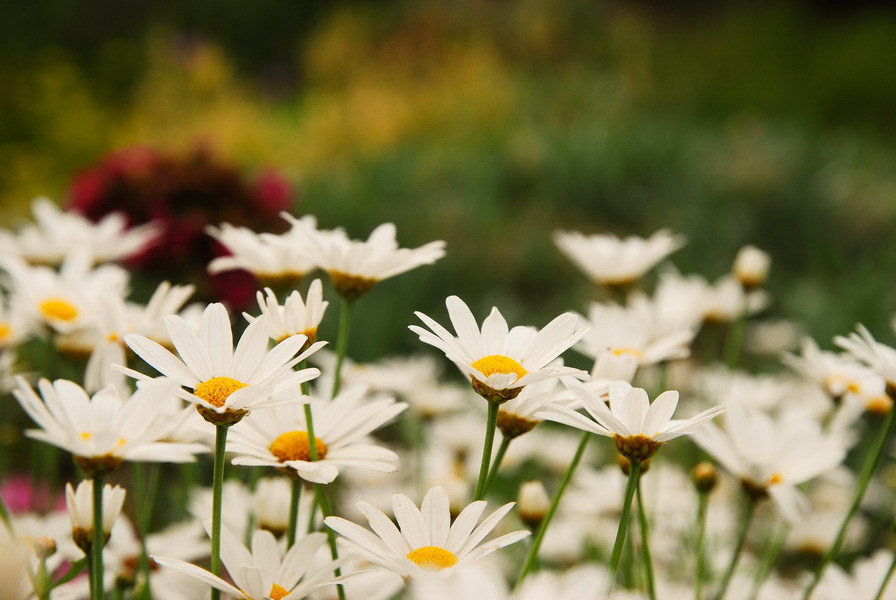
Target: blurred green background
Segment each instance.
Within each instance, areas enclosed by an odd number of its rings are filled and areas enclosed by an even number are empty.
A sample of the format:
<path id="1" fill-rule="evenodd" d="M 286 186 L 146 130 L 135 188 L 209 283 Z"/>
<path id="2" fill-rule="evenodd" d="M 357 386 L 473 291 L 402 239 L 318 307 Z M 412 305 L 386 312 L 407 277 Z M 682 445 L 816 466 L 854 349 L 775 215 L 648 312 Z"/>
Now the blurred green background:
<path id="1" fill-rule="evenodd" d="M 889 278 L 896 272 L 896 76 L 896 11 L 882 4 L 693 2 L 678 4 L 573 0 L 366 2 L 267 1 L 116 2 L 111 0 L 44 0 L 3 3 L 0 13 L 0 210 L 4 227 L 14 227 L 38 193 L 65 201 L 73 175 L 115 149 L 144 145 L 184 154 L 200 144 L 252 175 L 273 166 L 293 184 L 295 212 L 316 214 L 322 227 L 344 226 L 355 237 L 365 237 L 378 222 L 394 221 L 404 247 L 445 238 L 449 255 L 437 264 L 380 284 L 358 307 L 352 347 L 357 359 L 420 348 L 407 328 L 416 308 L 444 321 L 444 297 L 456 292 L 481 316 L 495 303 L 514 322 L 541 325 L 562 310 L 581 309 L 594 291 L 549 240 L 554 228 L 646 235 L 663 226 L 687 235 L 690 243 L 671 258 L 680 270 L 714 278 L 727 271 L 738 247 L 750 242 L 772 254 L 770 316 L 797 319 L 825 345 L 861 320 L 888 341 L 896 291 Z"/>

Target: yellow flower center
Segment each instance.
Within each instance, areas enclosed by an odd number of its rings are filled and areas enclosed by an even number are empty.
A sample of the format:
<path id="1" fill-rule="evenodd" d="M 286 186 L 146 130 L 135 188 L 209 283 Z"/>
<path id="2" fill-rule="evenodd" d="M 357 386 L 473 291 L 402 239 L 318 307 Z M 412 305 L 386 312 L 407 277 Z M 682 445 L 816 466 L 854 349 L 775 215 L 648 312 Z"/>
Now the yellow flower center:
<path id="1" fill-rule="evenodd" d="M 74 320 L 78 315 L 78 311 L 71 303 L 64 299 L 60 298 L 49 298 L 39 303 L 39 311 L 44 318 L 68 322 Z"/>
<path id="2" fill-rule="evenodd" d="M 457 557 L 451 552 L 439 547 L 433 546 L 425 546 L 409 552 L 406 557 L 422 568 L 429 570 L 441 570 L 455 565 L 458 561 Z"/>
<path id="3" fill-rule="evenodd" d="M 769 480 L 769 485 L 773 485 L 778 484 L 782 482 L 782 477 L 780 473 L 776 472 L 774 473 L 773 473 Z"/>
<path id="4" fill-rule="evenodd" d="M 269 447 L 270 452 L 279 460 L 283 462 L 296 460 L 307 461 L 311 460 L 310 446 L 307 431 L 291 431 L 279 435 Z M 315 446 L 318 460 L 323 459 L 326 455 L 327 451 L 327 447 L 320 437 L 315 436 Z"/>
<path id="5" fill-rule="evenodd" d="M 874 397 L 867 401 L 866 406 L 867 411 L 873 414 L 882 415 L 886 415 L 891 410 L 893 403 L 889 396 L 884 395 L 882 396 Z"/>
<path id="6" fill-rule="evenodd" d="M 644 356 L 642 351 L 636 348 L 628 347 L 616 347 L 610 351 L 616 356 L 620 356 L 626 354 L 630 355 L 640 360 Z"/>
<path id="7" fill-rule="evenodd" d="M 0 341 L 6 340 L 10 336 L 11 328 L 10 324 L 0 322 Z"/>
<path id="8" fill-rule="evenodd" d="M 279 585 L 275 583 L 273 583 L 271 591 L 269 594 L 269 598 L 272 600 L 280 600 L 289 593 L 286 589 Z"/>
<path id="9" fill-rule="evenodd" d="M 506 374 L 513 373 L 517 375 L 517 380 L 526 375 L 527 371 L 514 359 L 501 355 L 496 354 L 483 357 L 473 362 L 472 367 L 479 371 L 486 377 L 496 373 Z"/>
<path id="10" fill-rule="evenodd" d="M 213 406 L 220 407 L 224 405 L 228 397 L 234 392 L 247 386 L 246 384 L 231 378 L 222 376 L 223 377 L 214 377 L 206 381 L 201 383 L 195 388 L 193 393 Z"/>

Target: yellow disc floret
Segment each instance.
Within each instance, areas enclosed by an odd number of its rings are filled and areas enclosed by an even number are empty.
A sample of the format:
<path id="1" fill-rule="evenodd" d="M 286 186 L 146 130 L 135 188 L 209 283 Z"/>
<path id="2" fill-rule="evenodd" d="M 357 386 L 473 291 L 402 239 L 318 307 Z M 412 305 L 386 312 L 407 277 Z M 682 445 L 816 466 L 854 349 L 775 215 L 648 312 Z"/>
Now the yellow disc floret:
<path id="1" fill-rule="evenodd" d="M 506 374 L 513 373 L 517 375 L 517 380 L 526 375 L 527 371 L 514 359 L 501 355 L 496 354 L 483 357 L 473 362 L 471 366 L 487 377 L 496 373 Z"/>
<path id="2" fill-rule="evenodd" d="M 636 348 L 630 347 L 615 347 L 617 348 L 612 348 L 611 352 L 616 356 L 620 356 L 628 354 L 634 357 L 639 360 L 643 359 L 644 356 L 642 351 Z"/>
<path id="3" fill-rule="evenodd" d="M 458 561 L 457 557 L 451 552 L 440 547 L 434 546 L 424 546 L 412 551 L 405 556 L 422 568 L 429 570 L 441 570 L 455 565 Z"/>
<path id="4" fill-rule="evenodd" d="M 193 393 L 213 406 L 220 407 L 224 405 L 228 397 L 234 392 L 247 386 L 247 384 L 225 376 L 215 377 L 201 383 L 195 388 Z"/>
<path id="5" fill-rule="evenodd" d="M 0 342 L 2 342 L 9 338 L 12 330 L 10 323 L 0 322 Z"/>
<path id="6" fill-rule="evenodd" d="M 280 600 L 290 592 L 278 584 L 274 583 L 273 582 L 271 591 L 269 594 L 269 598 L 272 600 Z"/>
<path id="7" fill-rule="evenodd" d="M 44 318 L 49 319 L 68 322 L 74 320 L 79 314 L 77 308 L 73 306 L 70 302 L 62 298 L 48 298 L 39 303 L 39 311 Z"/>
<path id="8" fill-rule="evenodd" d="M 310 461 L 311 457 L 309 439 L 306 431 L 291 431 L 279 435 L 269 447 L 270 452 L 279 460 L 283 462 L 296 460 L 305 461 Z M 319 437 L 315 437 L 315 446 L 318 460 L 322 459 L 326 456 L 327 450 L 327 446 Z"/>

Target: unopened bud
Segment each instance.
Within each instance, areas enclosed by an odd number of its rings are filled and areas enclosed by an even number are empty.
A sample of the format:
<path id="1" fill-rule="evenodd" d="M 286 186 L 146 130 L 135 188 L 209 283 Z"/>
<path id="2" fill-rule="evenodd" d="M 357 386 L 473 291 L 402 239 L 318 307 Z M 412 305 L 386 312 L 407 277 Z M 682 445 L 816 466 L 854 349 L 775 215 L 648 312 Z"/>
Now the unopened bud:
<path id="1" fill-rule="evenodd" d="M 545 517 L 550 507 L 550 500 L 543 484 L 539 481 L 530 481 L 522 484 L 519 491 L 518 508 L 521 519 L 531 528 L 536 529 Z"/>
<path id="2" fill-rule="evenodd" d="M 33 545 L 35 553 L 39 559 L 44 560 L 56 553 L 57 548 L 55 540 L 49 537 L 39 537 L 34 540 Z"/>
<path id="3" fill-rule="evenodd" d="M 765 281 L 768 274 L 770 263 L 770 258 L 767 253 L 751 245 L 741 247 L 735 258 L 732 271 L 735 276 L 740 282 L 745 289 L 753 289 L 762 285 Z"/>
<path id="4" fill-rule="evenodd" d="M 717 471 L 713 464 L 706 462 L 702 462 L 695 466 L 692 472 L 692 476 L 694 484 L 699 493 L 704 494 L 710 493 L 714 488 L 717 482 Z"/>
<path id="5" fill-rule="evenodd" d="M 893 402 L 889 395 L 883 394 L 885 395 L 878 396 L 871 398 L 866 401 L 866 410 L 870 413 L 876 415 L 885 415 L 889 413 L 893 406 Z"/>

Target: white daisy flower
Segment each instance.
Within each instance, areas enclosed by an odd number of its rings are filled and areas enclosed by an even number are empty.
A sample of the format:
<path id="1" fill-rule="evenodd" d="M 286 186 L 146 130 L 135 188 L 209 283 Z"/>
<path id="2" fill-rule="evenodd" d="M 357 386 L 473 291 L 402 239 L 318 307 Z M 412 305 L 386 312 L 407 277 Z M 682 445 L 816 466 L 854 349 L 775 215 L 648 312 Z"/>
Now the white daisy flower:
<path id="1" fill-rule="evenodd" d="M 810 600 L 841 600 L 845 598 L 860 600 L 896 600 L 896 586 L 891 579 L 885 587 L 882 595 L 878 596 L 878 592 L 885 579 L 888 575 L 888 571 L 893 560 L 892 552 L 882 547 L 869 556 L 859 558 L 852 567 L 851 572 L 846 572 L 838 564 L 833 564 L 826 570 L 822 579 L 812 595 Z"/>
<path id="2" fill-rule="evenodd" d="M 497 426 L 505 438 L 515 438 L 530 431 L 543 421 L 536 415 L 551 403 L 558 403 L 568 405 L 577 403 L 576 397 L 568 393 L 558 393 L 559 379 L 554 378 L 527 385 L 518 396 L 502 404 L 499 409 L 497 419 Z M 562 359 L 557 359 L 550 364 L 555 367 L 562 366 Z"/>
<path id="3" fill-rule="evenodd" d="M 114 387 L 104 388 L 91 397 L 77 383 L 60 379 L 52 383 L 42 378 L 38 385 L 43 401 L 25 380 L 19 376 L 18 387 L 13 393 L 24 410 L 41 428 L 26 431 L 28 436 L 61 448 L 73 454 L 76 464 L 88 475 L 108 472 L 116 468 L 125 460 L 165 462 L 192 462 L 196 454 L 207 450 L 204 445 L 161 442 L 178 422 L 167 419 L 163 422 L 160 418 L 160 398 L 173 393 L 174 385 L 163 378 L 141 385 L 130 397 L 122 398 Z"/>
<path id="4" fill-rule="evenodd" d="M 70 483 L 66 483 L 66 504 L 71 522 L 73 540 L 85 553 L 89 553 L 92 541 L 94 527 L 93 514 L 93 495 L 94 483 L 93 479 L 86 479 L 79 483 L 77 489 L 73 489 Z M 107 540 L 114 523 L 119 517 L 126 494 L 125 490 L 118 485 L 112 486 L 106 483 L 103 487 L 103 513 L 102 526 L 104 534 Z"/>
<path id="5" fill-rule="evenodd" d="M 0 231 L 0 247 L 7 253 L 15 253 L 33 264 L 58 265 L 73 251 L 86 251 L 94 262 L 117 261 L 139 253 L 155 241 L 161 232 L 161 228 L 153 223 L 127 229 L 127 219 L 120 213 L 111 213 L 95 223 L 77 213 L 70 211 L 61 211 L 57 205 L 46 197 L 40 197 L 33 202 L 32 207 L 36 223 L 24 226 L 15 234 Z"/>
<path id="6" fill-rule="evenodd" d="M 327 541 L 324 533 L 312 533 L 300 538 L 285 554 L 273 534 L 265 530 L 257 530 L 252 536 L 251 551 L 226 527 L 221 528 L 221 559 L 233 581 L 232 584 L 202 568 L 173 557 L 150 555 L 155 562 L 221 591 L 238 600 L 297 600 L 310 594 L 313 590 L 336 583 L 339 579 L 333 576 L 333 572 L 344 560 L 333 561 L 318 567 L 311 568 L 312 559 Z M 212 523 L 206 523 L 206 531 L 210 530 Z"/>
<path id="7" fill-rule="evenodd" d="M 377 282 L 403 273 L 423 265 L 432 264 L 444 256 L 445 241 L 433 241 L 414 249 L 399 248 L 396 238 L 396 226 L 391 223 L 384 223 L 375 228 L 366 241 L 351 240 L 341 232 L 321 232 L 283 212 L 282 216 L 293 223 L 295 231 L 304 233 L 314 249 L 316 260 L 320 268 L 328 272 L 334 287 L 339 294 L 351 300 L 356 299 L 371 289 Z"/>
<path id="8" fill-rule="evenodd" d="M 843 441 L 836 436 L 823 433 L 819 424 L 801 415 L 786 413 L 777 420 L 762 412 L 748 410 L 739 403 L 729 403 L 729 410 L 722 427 L 710 423 L 693 433 L 694 441 L 740 481 L 744 490 L 754 499 L 772 497 L 786 519 L 793 522 L 807 511 L 807 502 L 798 485 L 833 469 L 843 460 L 845 453 Z"/>
<path id="9" fill-rule="evenodd" d="M 231 425 L 237 422 L 251 410 L 294 401 L 300 398 L 299 385 L 318 376 L 320 372 L 316 367 L 293 372 L 294 366 L 318 350 L 326 342 L 317 342 L 296 356 L 307 340 L 303 335 L 290 336 L 268 351 L 268 337 L 263 319 L 258 319 L 248 325 L 234 350 L 230 321 L 226 310 L 222 304 L 210 304 L 204 311 L 198 333 L 180 316 L 170 315 L 165 320 L 167 329 L 179 357 L 145 336 L 130 334 L 125 337 L 125 342 L 142 359 L 181 386 L 176 392 L 182 398 L 194 404 L 206 420 L 214 424 Z M 144 380 L 150 377 L 132 370 L 125 371 L 133 377 Z"/>
<path id="10" fill-rule="evenodd" d="M 859 324 L 856 331 L 847 337 L 836 336 L 833 341 L 857 360 L 867 365 L 885 379 L 888 387 L 896 389 L 896 349 L 876 341 L 864 325 Z"/>
<path id="11" fill-rule="evenodd" d="M 279 304 L 276 294 L 269 288 L 265 288 L 266 296 L 259 291 L 257 295 L 257 300 L 267 328 L 269 337 L 275 341 L 279 342 L 293 335 L 305 335 L 307 339 L 306 344 L 310 344 L 316 341 L 317 330 L 329 303 L 323 300 L 322 291 L 322 285 L 319 279 L 315 279 L 310 285 L 304 301 L 298 291 L 293 291 L 287 298 L 283 305 Z M 244 317 L 250 322 L 254 321 L 255 317 L 244 313 Z"/>
<path id="12" fill-rule="evenodd" d="M 572 313 L 565 313 L 557 317 L 541 330 L 520 326 L 509 329 L 505 320 L 497 308 L 493 308 L 480 329 L 467 305 L 458 296 L 449 296 L 446 301 L 450 319 L 457 333 L 457 338 L 428 316 L 419 312 L 414 312 L 432 331 L 413 325 L 409 327 L 423 342 L 439 348 L 471 381 L 474 390 L 489 401 L 500 403 L 516 397 L 526 385 L 564 375 L 585 376 L 580 370 L 563 367 L 549 367 L 550 363 L 588 332 L 588 327 L 578 327 L 578 317 Z"/>
<path id="13" fill-rule="evenodd" d="M 555 231 L 553 238 L 555 243 L 562 252 L 593 281 L 600 284 L 617 286 L 629 284 L 639 279 L 648 271 L 667 256 L 684 245 L 686 240 L 683 235 L 676 235 L 665 229 L 656 232 L 648 239 L 632 236 L 622 239 L 610 234 L 586 235 L 573 231 Z"/>
<path id="14" fill-rule="evenodd" d="M 397 470 L 398 455 L 383 447 L 362 442 L 367 435 L 390 421 L 407 408 L 407 404 L 398 402 L 390 397 L 365 398 L 367 390 L 366 386 L 353 386 L 329 401 L 313 400 L 310 404 L 313 417 L 317 461 L 312 461 L 304 410 L 301 405 L 281 406 L 249 415 L 240 428 L 234 429 L 227 445 L 227 450 L 237 455 L 232 462 L 237 465 L 277 467 L 313 483 L 330 483 L 338 476 L 340 467 L 356 467 L 391 473 Z"/>
<path id="15" fill-rule="evenodd" d="M 597 361 L 607 349 L 617 355 L 630 355 L 636 358 L 639 366 L 647 366 L 674 359 L 687 357 L 690 353 L 689 346 L 696 333 L 696 329 L 683 328 L 672 331 L 661 325 L 651 302 L 643 295 L 635 295 L 627 306 L 610 303 L 591 302 L 586 322 L 590 325 L 590 329 L 575 348 L 583 354 Z"/>
<path id="16" fill-rule="evenodd" d="M 708 290 L 703 302 L 704 320 L 719 323 L 726 323 L 736 320 L 745 312 L 750 315 L 760 312 L 768 306 L 770 302 L 768 294 L 761 290 L 745 290 L 741 283 L 731 275 L 720 277 Z"/>
<path id="17" fill-rule="evenodd" d="M 205 231 L 230 251 L 232 255 L 214 258 L 207 267 L 211 274 L 232 270 L 242 269 L 252 273 L 258 280 L 273 283 L 285 283 L 298 282 L 306 274 L 314 270 L 316 265 L 308 250 L 295 242 L 291 235 L 259 234 L 247 228 L 223 223 L 219 228 L 208 226 Z"/>
<path id="18" fill-rule="evenodd" d="M 708 409 L 691 418 L 680 420 L 671 418 L 678 404 L 679 394 L 676 390 L 661 393 L 651 404 L 645 390 L 633 387 L 625 382 L 615 382 L 609 386 L 609 407 L 586 386 L 576 380 L 566 380 L 566 385 L 576 395 L 592 419 L 564 406 L 552 403 L 545 412 L 539 413 L 540 417 L 614 439 L 618 452 L 630 460 L 643 461 L 654 455 L 662 444 L 675 438 L 692 433 L 707 421 L 721 413 L 725 407 L 718 406 Z"/>
<path id="19" fill-rule="evenodd" d="M 340 544 L 351 554 L 406 577 L 415 577 L 430 571 L 447 571 L 470 564 L 497 550 L 520 540 L 529 535 L 529 531 L 517 531 L 503 535 L 483 544 L 485 538 L 511 509 L 515 503 L 508 503 L 493 513 L 476 528 L 476 524 L 486 505 L 486 501 L 476 501 L 464 508 L 452 524 L 448 496 L 442 487 L 434 487 L 426 494 L 420 509 L 406 496 L 397 493 L 393 497 L 393 510 L 398 527 L 382 512 L 362 501 L 356 504 L 366 517 L 374 533 L 340 517 L 327 517 L 324 524 L 341 535 Z"/>
<path id="20" fill-rule="evenodd" d="M 259 480 L 251 498 L 251 511 L 255 518 L 256 526 L 261 529 L 266 529 L 278 537 L 287 532 L 290 517 L 291 483 L 287 477 L 264 477 Z M 299 500 L 297 531 L 308 531 L 313 509 L 314 495 L 309 493 L 301 493 Z"/>

